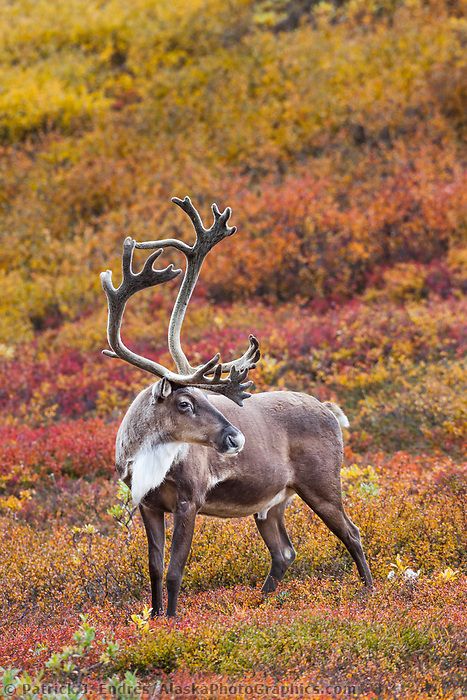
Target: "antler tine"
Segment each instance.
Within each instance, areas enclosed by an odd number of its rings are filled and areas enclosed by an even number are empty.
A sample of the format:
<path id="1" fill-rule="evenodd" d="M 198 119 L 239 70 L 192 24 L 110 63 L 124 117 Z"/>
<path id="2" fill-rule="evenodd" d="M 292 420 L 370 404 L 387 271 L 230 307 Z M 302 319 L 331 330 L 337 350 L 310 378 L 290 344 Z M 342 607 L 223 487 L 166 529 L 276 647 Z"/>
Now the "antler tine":
<path id="1" fill-rule="evenodd" d="M 229 372 L 234 367 L 240 369 L 246 369 L 250 370 L 255 368 L 261 356 L 258 339 L 254 335 L 250 334 L 249 339 L 249 346 L 246 352 L 238 359 L 222 364 L 222 372 Z"/>
<path id="2" fill-rule="evenodd" d="M 199 213 L 192 203 L 190 198 L 187 195 L 183 200 L 177 197 L 172 197 L 171 201 L 181 208 L 188 215 L 192 222 L 196 233 L 197 239 L 201 236 L 202 237 L 207 231 L 204 226 L 201 219 Z"/>
<path id="3" fill-rule="evenodd" d="M 245 382 L 249 368 L 245 368 L 239 372 L 235 367 L 232 367 L 227 377 L 222 377 L 222 366 L 218 363 L 215 369 L 211 368 L 206 369 L 206 366 L 200 367 L 193 376 L 193 386 L 206 390 L 222 394 L 236 403 L 241 406 L 246 398 L 248 398 L 252 395 L 247 391 L 254 383 L 250 380 Z"/>
<path id="4" fill-rule="evenodd" d="M 214 220 L 210 228 L 205 227 L 197 210 L 187 195 L 183 200 L 173 196 L 171 201 L 181 208 L 189 217 L 192 222 L 196 235 L 196 242 L 191 248 L 190 252 L 192 257 L 198 257 L 201 263 L 209 251 L 220 241 L 236 232 L 237 228 L 228 226 L 227 223 L 233 211 L 228 207 L 221 213 L 216 203 L 212 204 L 212 209 Z"/>
<path id="5" fill-rule="evenodd" d="M 128 236 L 123 243 L 122 266 L 122 281 L 119 287 L 115 288 L 112 282 L 112 271 L 108 270 L 100 275 L 102 286 L 107 297 L 108 305 L 108 313 L 107 336 L 111 350 L 103 350 L 104 354 L 111 357 L 118 357 L 140 368 L 150 372 L 160 377 L 166 376 L 167 370 L 161 365 L 134 353 L 125 346 L 121 338 L 121 325 L 126 303 L 131 296 L 140 290 L 166 282 L 176 277 L 182 271 L 174 268 L 172 264 L 161 270 L 153 270 L 153 263 L 163 253 L 162 249 L 158 249 L 148 257 L 140 273 L 135 274 L 132 269 L 133 254 L 135 247 L 135 241 Z"/>
<path id="6" fill-rule="evenodd" d="M 190 363 L 181 346 L 181 330 L 188 305 L 200 273 L 201 268 L 205 258 L 211 249 L 223 239 L 234 234 L 238 228 L 229 226 L 228 222 L 232 214 L 232 210 L 229 206 L 221 213 L 216 203 L 212 204 L 213 222 L 210 228 L 205 227 L 199 214 L 188 196 L 182 199 L 173 196 L 172 201 L 188 215 L 193 225 L 196 235 L 196 242 L 191 246 L 177 239 L 166 239 L 155 241 L 136 243 L 136 248 L 161 248 L 172 247 L 184 253 L 187 263 L 185 274 L 174 306 L 169 325 L 168 338 L 169 350 L 179 372 L 191 372 L 196 369 Z M 221 365 L 221 373 L 229 373 L 233 367 L 253 369 L 260 358 L 259 344 L 255 336 L 250 336 L 249 346 L 246 352 L 238 359 Z"/>
<path id="7" fill-rule="evenodd" d="M 237 227 L 234 226 L 232 227 L 227 226 L 227 222 L 232 214 L 232 209 L 228 207 L 221 213 L 216 203 L 213 203 L 211 207 L 214 217 L 214 222 L 211 227 L 211 231 L 214 227 L 218 227 L 225 230 L 227 236 L 233 235 L 237 231 Z"/>
<path id="8" fill-rule="evenodd" d="M 171 201 L 181 208 L 189 217 L 193 225 L 196 235 L 196 242 L 191 246 L 177 239 L 166 239 L 155 241 L 137 242 L 136 247 L 140 249 L 148 249 L 172 247 L 184 253 L 188 259 L 195 257 L 201 258 L 201 262 L 210 250 L 220 241 L 236 232 L 237 228 L 228 226 L 227 222 L 233 212 L 229 206 L 221 213 L 216 204 L 212 205 L 214 220 L 210 228 L 205 227 L 197 210 L 187 195 L 183 200 L 174 196 Z"/>
<path id="9" fill-rule="evenodd" d="M 134 273 L 132 265 L 136 242 L 128 236 L 124 241 L 122 259 L 122 281 L 119 287 L 115 288 L 112 282 L 112 271 L 101 272 L 101 282 L 108 301 L 108 317 L 107 334 L 110 350 L 103 350 L 103 354 L 113 358 L 119 358 L 139 368 L 149 372 L 161 378 L 165 377 L 174 383 L 183 386 L 191 386 L 216 392 L 224 395 L 240 405 L 249 394 L 245 391 L 252 383 L 244 382 L 247 372 L 239 372 L 233 367 L 227 378 L 222 378 L 222 368 L 219 362 L 220 357 L 218 353 L 206 363 L 195 369 L 191 368 L 186 374 L 173 373 L 158 363 L 135 353 L 125 346 L 121 338 L 121 328 L 124 311 L 129 298 L 138 291 L 163 283 L 175 278 L 182 271 L 170 265 L 161 270 L 154 269 L 153 265 L 163 252 L 161 247 L 149 255 L 139 273 Z"/>

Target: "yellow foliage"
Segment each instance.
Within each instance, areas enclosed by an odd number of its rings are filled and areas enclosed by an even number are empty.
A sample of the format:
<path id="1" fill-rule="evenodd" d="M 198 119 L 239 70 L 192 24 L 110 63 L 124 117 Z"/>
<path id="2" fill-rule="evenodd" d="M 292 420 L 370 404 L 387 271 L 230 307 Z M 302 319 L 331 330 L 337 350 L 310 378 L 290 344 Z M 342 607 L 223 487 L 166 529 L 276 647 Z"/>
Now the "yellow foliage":
<path id="1" fill-rule="evenodd" d="M 459 570 L 455 570 L 450 567 L 448 567 L 438 574 L 438 579 L 443 582 L 449 582 L 453 581 L 457 579 L 460 573 L 460 571 Z"/>
<path id="2" fill-rule="evenodd" d="M 18 497 L 11 495 L 4 497 L 0 497 L 0 510 L 12 512 L 17 512 L 21 510 L 25 502 L 31 499 L 33 492 L 29 490 L 21 490 Z"/>

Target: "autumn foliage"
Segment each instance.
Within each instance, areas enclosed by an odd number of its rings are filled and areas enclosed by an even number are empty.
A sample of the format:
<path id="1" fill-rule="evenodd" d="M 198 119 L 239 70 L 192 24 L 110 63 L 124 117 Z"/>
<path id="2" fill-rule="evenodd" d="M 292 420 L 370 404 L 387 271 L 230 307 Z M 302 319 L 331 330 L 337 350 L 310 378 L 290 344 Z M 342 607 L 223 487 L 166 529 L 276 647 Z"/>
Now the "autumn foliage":
<path id="1" fill-rule="evenodd" d="M 0 285 L 0 551 L 3 573 L 1 584 L 0 675 L 5 689 L 11 679 L 19 697 L 27 680 L 89 681 L 90 698 L 103 679 L 107 694 L 130 698 L 157 682 L 262 683 L 271 691 L 278 683 L 313 682 L 324 696 L 336 696 L 338 685 L 357 686 L 366 697 L 457 697 L 461 692 L 465 536 L 463 448 L 465 444 L 465 327 L 467 178 L 465 168 L 466 22 L 460 2 L 408 0 L 305 2 L 298 0 L 169 0 L 0 1 Z M 99 353 L 105 346 L 106 307 L 97 273 L 109 267 L 117 271 L 124 235 L 148 239 L 193 235 L 169 197 L 187 194 L 207 218 L 211 202 L 231 206 L 238 233 L 220 245 L 206 262 L 184 326 L 184 341 L 193 360 L 207 360 L 218 347 L 226 360 L 243 348 L 250 330 L 260 338 L 263 359 L 252 376 L 258 391 L 293 389 L 342 404 L 350 420 L 342 477 L 347 509 L 359 527 L 378 588 L 370 599 L 362 598 L 354 568 L 340 544 L 297 498 L 288 509 L 287 524 L 299 556 L 276 594 L 263 600 L 258 590 L 268 567 L 268 555 L 250 520 L 218 521 L 200 517 L 184 582 L 183 619 L 174 623 L 147 620 L 148 584 L 145 537 L 137 515 L 130 523 L 125 493 L 116 486 L 113 471 L 114 433 L 130 401 L 150 378 Z M 130 302 L 123 332 L 130 346 L 167 364 L 166 329 L 177 282 L 147 292 Z M 166 250 L 165 261 L 183 262 Z"/>

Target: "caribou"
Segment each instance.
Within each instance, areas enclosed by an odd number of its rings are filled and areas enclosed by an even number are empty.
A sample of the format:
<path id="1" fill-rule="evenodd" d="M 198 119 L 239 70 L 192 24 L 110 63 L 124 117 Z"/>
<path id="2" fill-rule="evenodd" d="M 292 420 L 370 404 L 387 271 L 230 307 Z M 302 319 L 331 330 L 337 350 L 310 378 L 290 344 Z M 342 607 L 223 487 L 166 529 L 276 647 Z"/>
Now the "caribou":
<path id="1" fill-rule="evenodd" d="M 247 350 L 237 359 L 223 364 L 218 353 L 204 364 L 192 367 L 181 346 L 182 324 L 205 257 L 216 244 L 235 233 L 236 228 L 228 225 L 232 212 L 228 207 L 222 212 L 213 204 L 213 224 L 207 229 L 189 198 L 171 200 L 190 217 L 196 236 L 192 246 L 179 239 L 138 242 L 127 236 L 123 245 L 121 284 L 115 289 L 110 269 L 100 275 L 108 304 L 107 338 L 110 349 L 102 351 L 109 357 L 118 358 L 156 376 L 159 380 L 139 393 L 129 408 L 118 430 L 116 442 L 116 469 L 121 479 L 130 487 L 135 506 L 139 508 L 147 535 L 153 616 L 164 614 L 163 583 L 165 539 L 165 513 L 172 513 L 174 520 L 170 557 L 166 578 L 167 616 L 175 616 L 184 568 L 191 548 L 197 514 L 226 518 L 253 516 L 259 532 L 271 556 L 270 570 L 262 588 L 264 594 L 274 591 L 296 557 L 283 520 L 287 503 L 296 494 L 314 511 L 347 548 L 365 585 L 372 588 L 372 577 L 362 547 L 359 531 L 343 509 L 340 474 L 343 457 L 343 428 L 349 425 L 346 415 L 336 404 L 320 401 L 309 395 L 292 391 L 271 391 L 250 395 L 252 383 L 248 376 L 260 359 L 259 342 L 250 334 Z M 155 269 L 154 264 L 166 248 L 172 248 L 186 256 L 186 267 L 169 322 L 168 346 L 176 371 L 135 353 L 124 344 L 121 337 L 122 318 L 128 299 L 138 291 L 171 281 L 182 272 L 171 264 L 163 269 Z M 152 250 L 140 272 L 133 271 L 134 249 Z"/>

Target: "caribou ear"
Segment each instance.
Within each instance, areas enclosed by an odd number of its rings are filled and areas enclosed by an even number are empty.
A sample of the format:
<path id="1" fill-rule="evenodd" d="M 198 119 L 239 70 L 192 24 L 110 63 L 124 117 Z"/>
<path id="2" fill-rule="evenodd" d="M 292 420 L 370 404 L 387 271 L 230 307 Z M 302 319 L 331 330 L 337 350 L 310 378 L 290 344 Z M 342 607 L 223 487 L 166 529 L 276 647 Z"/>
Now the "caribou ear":
<path id="1" fill-rule="evenodd" d="M 155 404 L 160 401 L 164 400 L 170 396 L 173 390 L 173 388 L 169 380 L 165 377 L 159 381 L 154 384 L 151 391 L 151 403 Z"/>

